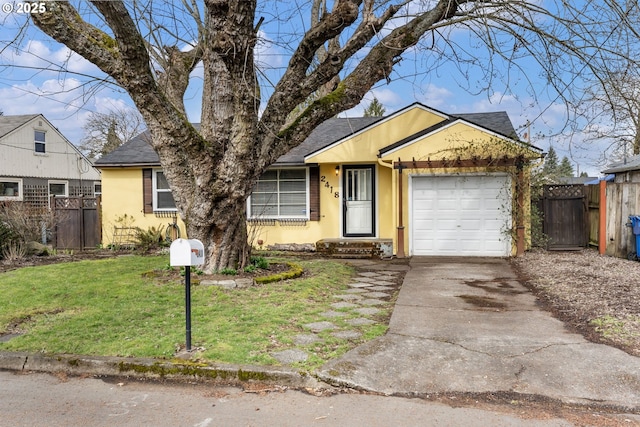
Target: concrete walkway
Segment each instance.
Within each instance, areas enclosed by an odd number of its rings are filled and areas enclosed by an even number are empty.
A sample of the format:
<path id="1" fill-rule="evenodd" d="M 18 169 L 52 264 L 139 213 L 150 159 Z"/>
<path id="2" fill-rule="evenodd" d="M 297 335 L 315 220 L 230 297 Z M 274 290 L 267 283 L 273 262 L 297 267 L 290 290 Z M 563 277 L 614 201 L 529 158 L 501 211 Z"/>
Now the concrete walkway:
<path id="1" fill-rule="evenodd" d="M 323 367 L 318 374 L 323 381 L 391 395 L 424 395 L 449 392 L 470 393 L 514 393 L 547 397 L 569 403 L 612 405 L 630 410 L 640 410 L 640 359 L 609 346 L 590 343 L 580 335 L 567 331 L 562 323 L 536 305 L 535 297 L 520 283 L 508 262 L 502 259 L 458 259 L 414 258 L 400 291 L 387 334 L 361 346 Z"/>

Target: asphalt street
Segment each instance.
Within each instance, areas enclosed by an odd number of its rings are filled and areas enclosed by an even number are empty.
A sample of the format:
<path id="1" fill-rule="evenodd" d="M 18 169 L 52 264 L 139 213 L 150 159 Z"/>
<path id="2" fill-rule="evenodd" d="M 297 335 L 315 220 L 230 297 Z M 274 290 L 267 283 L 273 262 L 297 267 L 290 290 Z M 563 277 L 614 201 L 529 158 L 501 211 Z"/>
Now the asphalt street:
<path id="1" fill-rule="evenodd" d="M 364 426 L 372 427 L 385 426 L 572 426 L 576 424 L 543 412 L 532 413 L 516 407 L 509 411 L 501 412 L 494 410 L 469 407 L 453 407 L 446 404 L 416 399 L 352 393 L 318 397 L 299 391 L 272 388 L 268 391 L 246 392 L 236 388 L 204 385 L 167 384 L 118 380 L 106 382 L 100 379 L 59 376 L 42 373 L 16 373 L 0 371 L 0 426 L 94 427 L 187 426 L 199 427 L 218 426 Z M 623 423 L 625 418 L 613 418 Z"/>

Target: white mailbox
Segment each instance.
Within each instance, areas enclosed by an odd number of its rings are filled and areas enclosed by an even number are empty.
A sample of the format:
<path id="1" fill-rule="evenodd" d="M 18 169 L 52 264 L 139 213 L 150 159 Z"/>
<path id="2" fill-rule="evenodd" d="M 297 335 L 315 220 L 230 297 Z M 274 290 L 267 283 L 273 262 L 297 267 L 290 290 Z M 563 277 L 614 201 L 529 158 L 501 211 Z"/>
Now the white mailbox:
<path id="1" fill-rule="evenodd" d="M 196 239 L 184 239 L 180 238 L 173 241 L 170 246 L 170 266 L 196 266 L 204 264 L 204 247 L 202 242 Z"/>

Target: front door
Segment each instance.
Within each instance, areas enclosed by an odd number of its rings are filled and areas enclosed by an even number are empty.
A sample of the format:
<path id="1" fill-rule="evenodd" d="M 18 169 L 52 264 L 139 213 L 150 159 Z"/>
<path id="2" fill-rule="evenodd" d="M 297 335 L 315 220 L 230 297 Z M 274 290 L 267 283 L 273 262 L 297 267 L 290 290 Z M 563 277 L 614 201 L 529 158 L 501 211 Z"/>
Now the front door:
<path id="1" fill-rule="evenodd" d="M 375 200 L 374 175 L 375 167 L 372 165 L 364 166 L 343 166 L 343 233 L 345 237 L 373 237 L 375 234 L 375 217 L 374 212 Z"/>

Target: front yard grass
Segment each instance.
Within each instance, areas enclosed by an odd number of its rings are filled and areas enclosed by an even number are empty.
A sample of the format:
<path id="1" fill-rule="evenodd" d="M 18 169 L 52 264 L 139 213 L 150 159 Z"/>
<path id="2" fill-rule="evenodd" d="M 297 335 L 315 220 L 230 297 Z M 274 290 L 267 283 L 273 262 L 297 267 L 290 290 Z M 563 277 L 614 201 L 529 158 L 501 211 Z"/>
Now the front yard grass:
<path id="1" fill-rule="evenodd" d="M 172 358 L 185 342 L 184 285 L 179 281 L 158 280 L 158 276 L 148 272 L 161 271 L 167 267 L 168 256 L 131 256 L 23 268 L 0 274 L 0 333 L 16 333 L 21 335 L 0 344 L 0 350 L 38 352 L 50 354 L 77 354 L 110 356 Z M 346 287 L 354 272 L 353 268 L 342 263 L 321 259 L 295 260 L 308 272 L 304 277 L 242 289 L 224 290 L 215 286 L 192 286 L 192 347 L 199 349 L 194 357 L 204 361 L 237 364 L 278 364 L 269 353 L 293 347 L 294 336 L 305 332 L 302 325 L 319 321 L 319 313 L 330 310 L 336 294 Z M 359 342 L 345 343 L 327 336 L 323 343 L 312 348 L 309 360 L 300 366 L 308 368 L 316 367 L 351 348 Z M 368 340 L 385 333 L 386 325 L 375 324 L 362 329 L 363 339 Z"/>

